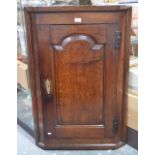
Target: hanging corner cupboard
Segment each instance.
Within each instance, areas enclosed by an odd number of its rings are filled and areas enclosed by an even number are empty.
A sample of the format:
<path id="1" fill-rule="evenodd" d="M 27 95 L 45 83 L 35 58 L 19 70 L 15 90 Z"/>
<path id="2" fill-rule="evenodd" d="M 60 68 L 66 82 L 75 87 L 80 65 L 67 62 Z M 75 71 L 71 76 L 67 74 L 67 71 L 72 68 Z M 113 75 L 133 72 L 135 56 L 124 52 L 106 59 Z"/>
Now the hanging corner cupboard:
<path id="1" fill-rule="evenodd" d="M 129 57 L 130 38 L 131 16 L 131 7 L 123 6 L 66 6 L 56 7 L 25 7 L 25 15 L 27 38 L 30 82 L 32 95 L 33 109 L 35 124 L 36 144 L 42 148 L 47 149 L 114 149 L 123 145 L 126 140 L 126 113 L 128 69 Z"/>

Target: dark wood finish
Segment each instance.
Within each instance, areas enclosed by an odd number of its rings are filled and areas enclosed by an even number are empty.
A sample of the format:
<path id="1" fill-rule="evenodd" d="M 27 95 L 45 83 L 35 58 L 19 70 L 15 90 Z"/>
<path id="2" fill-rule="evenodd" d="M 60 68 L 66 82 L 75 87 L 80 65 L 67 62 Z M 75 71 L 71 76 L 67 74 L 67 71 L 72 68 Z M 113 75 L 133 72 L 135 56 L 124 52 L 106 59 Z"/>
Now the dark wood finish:
<path id="1" fill-rule="evenodd" d="M 106 6 L 102 7 L 90 6 L 89 7 L 83 6 L 71 7 L 49 7 L 25 8 L 25 12 L 27 35 L 27 40 L 29 55 L 29 66 L 31 86 L 33 102 L 33 111 L 35 122 L 36 144 L 45 149 L 113 149 L 123 145 L 126 139 L 126 109 L 127 79 L 129 56 L 129 44 L 130 46 L 129 36 L 131 20 L 131 8 L 123 6 Z M 115 37 L 116 32 L 120 34 L 120 38 Z M 78 22 L 74 19 L 78 17 Z M 120 41 L 120 46 L 118 45 Z"/>
<path id="2" fill-rule="evenodd" d="M 77 17 L 81 17 L 82 21 L 82 24 L 106 23 L 115 23 L 120 19 L 121 13 L 117 13 L 111 12 L 110 13 L 106 12 L 104 14 L 101 12 L 94 12 L 96 13 L 88 12 L 78 12 L 68 13 L 64 12 L 66 13 L 51 13 L 53 14 L 48 13 L 40 14 L 41 13 L 36 14 L 36 23 L 39 24 L 64 24 L 62 25 L 69 24 L 75 24 L 74 22 L 74 18 Z M 56 20 L 53 20 L 54 19 Z"/>

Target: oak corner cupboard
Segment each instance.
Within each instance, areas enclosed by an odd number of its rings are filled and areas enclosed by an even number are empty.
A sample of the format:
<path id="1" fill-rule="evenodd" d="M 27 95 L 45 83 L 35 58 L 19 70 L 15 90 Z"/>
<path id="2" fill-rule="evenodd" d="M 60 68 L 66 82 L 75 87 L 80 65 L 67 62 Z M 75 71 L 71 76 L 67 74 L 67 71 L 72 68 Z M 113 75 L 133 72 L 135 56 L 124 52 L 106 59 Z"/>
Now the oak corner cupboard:
<path id="1" fill-rule="evenodd" d="M 35 122 L 36 144 L 42 148 L 47 149 L 114 149 L 123 145 L 126 140 L 126 115 L 127 87 L 129 55 L 130 37 L 131 13 L 131 7 L 123 6 L 68 6 L 58 7 L 55 6 L 51 7 L 25 7 L 25 14 L 28 51 L 29 66 L 31 93 L 32 91 L 33 113 Z"/>

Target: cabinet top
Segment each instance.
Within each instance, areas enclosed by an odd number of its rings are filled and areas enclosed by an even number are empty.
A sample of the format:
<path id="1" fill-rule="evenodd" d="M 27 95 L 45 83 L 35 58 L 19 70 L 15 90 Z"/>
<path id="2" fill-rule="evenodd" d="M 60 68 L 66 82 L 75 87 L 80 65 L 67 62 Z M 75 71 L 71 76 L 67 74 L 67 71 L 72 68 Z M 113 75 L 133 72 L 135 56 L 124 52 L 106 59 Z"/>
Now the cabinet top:
<path id="1" fill-rule="evenodd" d="M 102 12 L 117 11 L 115 12 L 120 11 L 129 10 L 133 8 L 131 6 L 123 5 L 114 5 L 98 6 L 89 6 L 85 5 L 83 6 L 58 6 L 42 7 L 24 7 L 24 11 L 29 12 L 39 12 L 37 13 L 42 12 L 79 12 L 83 11 L 90 12 L 88 11 L 98 12 Z"/>

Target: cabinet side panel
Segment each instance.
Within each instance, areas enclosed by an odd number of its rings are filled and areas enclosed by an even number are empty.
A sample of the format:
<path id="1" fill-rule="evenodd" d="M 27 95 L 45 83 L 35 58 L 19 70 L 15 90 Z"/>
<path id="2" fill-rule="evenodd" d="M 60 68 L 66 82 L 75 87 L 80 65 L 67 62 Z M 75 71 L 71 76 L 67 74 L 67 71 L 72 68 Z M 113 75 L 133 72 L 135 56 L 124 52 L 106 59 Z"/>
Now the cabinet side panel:
<path id="1" fill-rule="evenodd" d="M 40 134 L 38 114 L 37 94 L 36 91 L 36 71 L 35 73 L 36 67 L 36 63 L 34 51 L 35 51 L 34 44 L 34 23 L 32 22 L 34 15 L 35 14 L 26 11 L 24 12 L 25 16 L 26 32 L 26 36 L 27 38 L 26 43 L 27 41 L 28 59 L 28 68 L 30 84 L 30 89 L 32 97 L 32 107 L 34 119 L 35 134 L 35 138 L 36 142 L 40 141 Z"/>
<path id="2" fill-rule="evenodd" d="M 125 13 L 124 27 L 125 31 L 124 33 L 125 35 L 125 39 L 124 41 L 125 47 L 124 66 L 124 74 L 123 87 L 124 85 L 123 90 L 123 98 L 122 115 L 122 130 L 121 134 L 122 133 L 121 137 L 122 141 L 126 141 L 126 136 L 127 138 L 126 134 L 127 126 L 127 105 L 128 89 L 128 79 L 129 67 L 129 63 L 130 47 L 130 40 L 131 24 L 131 20 L 132 8 L 128 9 Z"/>
<path id="3" fill-rule="evenodd" d="M 36 109 L 38 113 L 38 119 L 39 133 L 40 141 L 44 141 L 44 132 L 43 115 L 43 107 L 42 100 L 41 87 L 40 82 L 41 84 L 40 77 L 40 73 L 38 53 L 38 48 L 37 37 L 37 33 L 36 16 L 34 12 L 31 16 L 32 24 L 32 28 L 33 44 L 33 48 L 34 68 L 33 72 L 35 73 L 35 90 L 34 90 L 36 93 L 36 99 L 37 109 Z"/>

